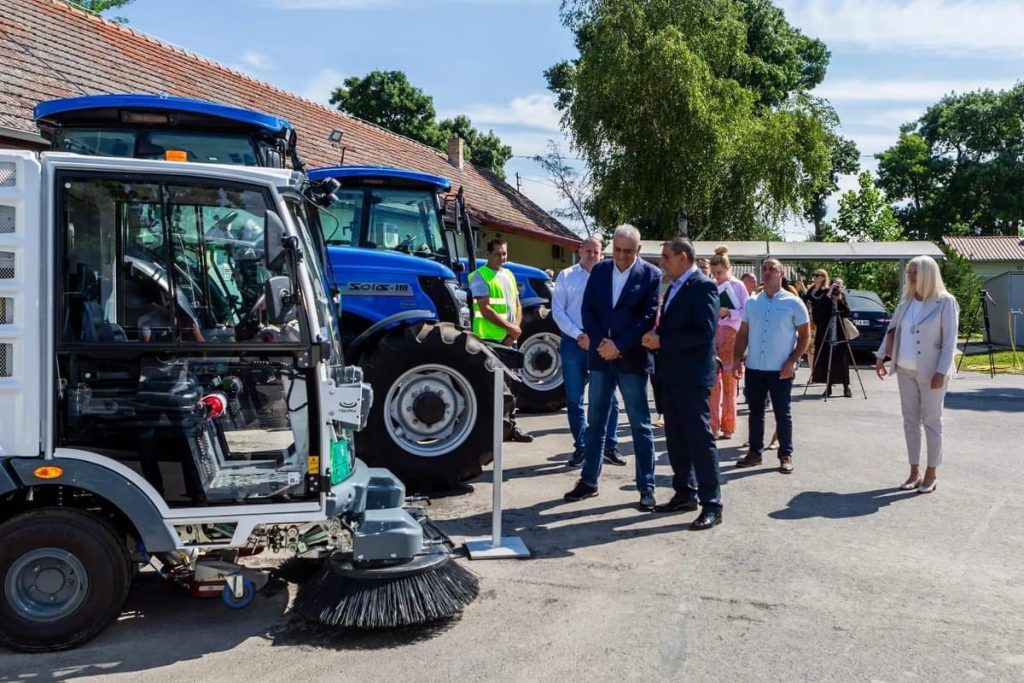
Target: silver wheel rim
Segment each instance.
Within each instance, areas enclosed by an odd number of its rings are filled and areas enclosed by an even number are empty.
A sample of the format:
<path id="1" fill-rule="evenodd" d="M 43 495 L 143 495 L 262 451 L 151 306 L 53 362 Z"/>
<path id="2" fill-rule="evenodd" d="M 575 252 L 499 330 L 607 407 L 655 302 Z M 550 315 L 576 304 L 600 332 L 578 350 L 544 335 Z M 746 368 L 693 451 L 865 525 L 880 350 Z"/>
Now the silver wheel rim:
<path id="1" fill-rule="evenodd" d="M 411 369 L 400 376 L 389 388 L 385 398 L 383 414 L 386 429 L 391 438 L 405 450 L 417 456 L 430 458 L 447 454 L 463 444 L 471 432 L 477 419 L 478 403 L 471 384 L 462 374 L 450 367 L 436 364 L 424 364 Z M 414 413 L 415 401 L 429 391 L 444 404 L 443 414 L 437 422 L 427 424 L 419 420 Z"/>
<path id="2" fill-rule="evenodd" d="M 84 601 L 89 587 L 88 575 L 81 561 L 72 553 L 58 548 L 47 547 L 37 549 L 18 559 L 8 572 L 5 583 L 5 595 L 9 606 L 22 617 L 35 622 L 52 622 L 66 617 L 76 611 Z"/>
<path id="3" fill-rule="evenodd" d="M 530 336 L 521 346 L 524 364 L 522 370 L 522 376 L 524 380 L 532 389 L 542 392 L 546 392 L 554 390 L 561 386 L 563 382 L 561 357 L 560 352 L 560 336 L 547 332 L 542 332 Z M 546 353 L 551 359 L 551 365 L 546 369 L 540 369 L 537 365 L 538 357 Z"/>

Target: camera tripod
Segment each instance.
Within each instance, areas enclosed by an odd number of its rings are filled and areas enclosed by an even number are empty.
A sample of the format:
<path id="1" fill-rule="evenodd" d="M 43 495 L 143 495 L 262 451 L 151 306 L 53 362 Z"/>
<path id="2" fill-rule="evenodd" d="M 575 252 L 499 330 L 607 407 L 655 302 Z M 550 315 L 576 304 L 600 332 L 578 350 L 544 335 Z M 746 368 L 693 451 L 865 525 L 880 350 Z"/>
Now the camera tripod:
<path id="1" fill-rule="evenodd" d="M 833 298 L 831 316 L 824 337 L 825 343 L 828 347 L 826 373 L 825 392 L 822 400 L 827 402 L 831 385 L 832 360 L 837 346 L 844 346 L 849 358 L 849 366 L 856 376 L 864 398 L 867 399 L 867 394 L 857 367 L 852 348 L 845 335 L 840 336 L 838 329 L 842 320 L 836 299 Z M 826 355 L 823 348 L 815 348 L 814 365 L 811 369 L 811 376 L 805 386 L 804 395 L 806 395 L 812 382 L 814 369 Z"/>
<path id="2" fill-rule="evenodd" d="M 961 367 L 973 334 L 977 325 L 979 312 L 983 315 L 983 341 L 980 343 L 986 346 L 989 360 L 990 377 L 994 378 L 995 371 L 994 350 L 991 338 L 988 302 L 993 301 L 985 288 L 979 291 L 979 299 L 978 304 L 971 319 L 971 322 L 961 355 L 957 365 L 957 372 L 959 373 Z"/>

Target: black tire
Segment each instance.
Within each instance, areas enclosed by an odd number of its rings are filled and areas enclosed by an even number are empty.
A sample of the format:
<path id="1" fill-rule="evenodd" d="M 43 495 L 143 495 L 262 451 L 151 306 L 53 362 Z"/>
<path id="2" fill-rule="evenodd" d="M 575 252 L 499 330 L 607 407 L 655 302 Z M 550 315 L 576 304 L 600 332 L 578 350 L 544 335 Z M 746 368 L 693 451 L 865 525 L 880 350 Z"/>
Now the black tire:
<path id="1" fill-rule="evenodd" d="M 25 652 L 53 651 L 76 647 L 96 636 L 118 617 L 129 592 L 132 573 L 125 542 L 109 523 L 89 513 L 67 508 L 44 508 L 24 512 L 0 526 L 0 644 Z M 51 591 L 59 583 L 63 589 L 49 594 L 59 597 L 57 610 L 66 609 L 66 613 L 45 615 L 34 608 L 46 601 L 34 602 L 40 590 Z M 34 580 L 27 574 L 41 565 L 49 576 L 28 588 L 25 583 Z M 37 557 L 39 564 L 31 568 L 25 561 Z M 78 576 L 79 568 L 84 571 L 85 577 Z"/>
<path id="2" fill-rule="evenodd" d="M 493 459 L 493 376 L 487 365 L 488 355 L 483 344 L 471 334 L 446 323 L 421 323 L 386 336 L 359 360 L 366 381 L 373 387 L 374 399 L 366 427 L 356 436 L 356 454 L 366 463 L 387 468 L 403 482 L 410 493 L 449 490 L 461 482 L 477 477 Z M 413 394 L 414 383 L 431 372 L 447 377 L 454 391 L 446 392 L 441 384 L 434 383 L 432 396 L 443 400 L 424 407 L 411 397 L 429 393 Z M 409 427 L 431 429 L 439 425 L 456 425 L 452 436 L 429 440 L 402 430 L 399 415 L 428 416 L 428 420 Z M 457 396 L 462 398 L 461 411 L 453 406 L 459 402 L 446 400 Z M 438 410 L 444 410 L 444 416 L 430 422 Z M 398 411 L 396 407 L 405 405 L 405 412 Z M 453 420 L 448 416 L 453 415 L 463 416 Z M 416 370 L 427 367 L 435 370 Z"/>
<path id="3" fill-rule="evenodd" d="M 519 347 L 524 353 L 524 368 L 520 371 L 523 381 L 518 401 L 518 409 L 524 412 L 544 413 L 557 411 L 566 405 L 564 382 L 561 375 L 561 362 L 558 344 L 561 334 L 549 307 L 542 306 L 524 311 L 522 334 L 519 340 Z"/>

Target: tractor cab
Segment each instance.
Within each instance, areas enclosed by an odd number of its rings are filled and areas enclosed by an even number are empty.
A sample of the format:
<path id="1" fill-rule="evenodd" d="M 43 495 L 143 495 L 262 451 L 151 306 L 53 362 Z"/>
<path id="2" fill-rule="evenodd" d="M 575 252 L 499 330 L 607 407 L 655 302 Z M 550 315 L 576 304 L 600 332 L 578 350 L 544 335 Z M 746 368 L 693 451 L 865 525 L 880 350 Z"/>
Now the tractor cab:
<path id="1" fill-rule="evenodd" d="M 162 95 L 140 94 L 88 95 L 42 102 L 34 110 L 34 117 L 41 134 L 51 142 L 53 150 L 96 156 L 116 157 L 283 168 L 288 160 L 296 170 L 302 167 L 296 152 L 296 134 L 290 123 L 279 117 L 222 104 Z"/>

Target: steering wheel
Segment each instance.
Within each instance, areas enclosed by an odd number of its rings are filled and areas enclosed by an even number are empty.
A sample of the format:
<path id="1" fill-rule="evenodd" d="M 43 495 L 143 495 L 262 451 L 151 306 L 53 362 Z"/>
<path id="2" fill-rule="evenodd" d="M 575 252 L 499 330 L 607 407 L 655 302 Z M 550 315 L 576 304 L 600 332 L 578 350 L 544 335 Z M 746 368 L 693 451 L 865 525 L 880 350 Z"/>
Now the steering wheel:
<path id="1" fill-rule="evenodd" d="M 224 230 L 225 234 L 230 235 L 229 230 L 230 225 L 238 215 L 238 211 L 232 211 L 220 218 L 210 227 L 209 232 L 212 232 L 219 229 Z"/>

